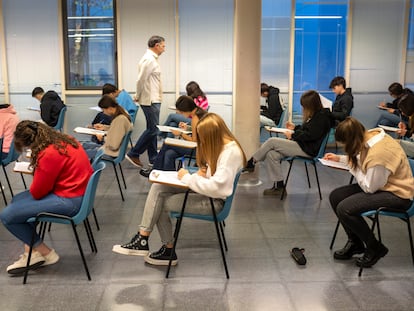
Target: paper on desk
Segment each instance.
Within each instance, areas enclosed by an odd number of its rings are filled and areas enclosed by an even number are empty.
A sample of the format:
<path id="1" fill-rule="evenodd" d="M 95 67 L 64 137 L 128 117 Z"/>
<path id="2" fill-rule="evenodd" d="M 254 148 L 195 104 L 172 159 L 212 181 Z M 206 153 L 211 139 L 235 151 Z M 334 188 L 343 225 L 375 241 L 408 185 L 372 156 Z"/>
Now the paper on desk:
<path id="1" fill-rule="evenodd" d="M 158 129 L 162 132 L 171 132 L 172 130 L 184 133 L 185 134 L 189 134 L 192 132 L 190 131 L 184 130 L 180 128 L 176 127 L 167 126 L 161 125 L 157 125 Z"/>
<path id="2" fill-rule="evenodd" d="M 189 149 L 195 148 L 197 147 L 197 143 L 192 141 L 188 141 L 183 139 L 169 138 L 169 137 L 165 139 L 164 143 L 167 145 L 176 146 L 186 148 L 191 148 Z"/>
<path id="3" fill-rule="evenodd" d="M 30 165 L 30 162 L 15 162 L 15 165 L 13 170 L 16 172 L 27 173 L 33 173 L 33 169 Z"/>
<path id="4" fill-rule="evenodd" d="M 339 169 L 345 170 L 349 170 L 351 168 L 348 165 L 341 162 L 340 162 L 319 158 L 319 160 L 323 165 Z"/>
<path id="5" fill-rule="evenodd" d="M 29 110 L 36 111 L 40 112 L 40 107 L 28 107 L 27 109 Z"/>
<path id="6" fill-rule="evenodd" d="M 382 128 L 386 131 L 393 132 L 398 132 L 396 131 L 401 130 L 397 127 L 393 127 L 382 125 L 377 125 Z"/>
<path id="7" fill-rule="evenodd" d="M 178 179 L 177 172 L 175 171 L 152 170 L 149 176 L 149 181 L 152 182 L 165 184 L 182 187 L 186 187 L 187 188 L 188 186 Z"/>
<path id="8" fill-rule="evenodd" d="M 320 94 L 319 94 L 321 101 L 323 107 L 326 108 L 330 108 L 328 109 L 332 110 L 332 101 L 329 99 Z"/>
<path id="9" fill-rule="evenodd" d="M 273 127 L 265 126 L 265 129 L 271 132 L 281 133 L 285 133 L 288 132 L 292 133 L 295 131 L 287 128 L 283 128 Z"/>
<path id="10" fill-rule="evenodd" d="M 106 133 L 106 131 L 99 130 L 83 127 L 76 127 L 74 130 L 74 132 L 83 134 L 94 135 L 105 135 Z"/>
<path id="11" fill-rule="evenodd" d="M 94 107 L 89 107 L 89 109 L 94 110 L 100 112 L 102 112 L 102 108 L 101 108 L 98 106 L 92 106 Z"/>
<path id="12" fill-rule="evenodd" d="M 389 108 L 385 106 L 378 106 L 378 108 L 384 110 L 388 110 Z"/>

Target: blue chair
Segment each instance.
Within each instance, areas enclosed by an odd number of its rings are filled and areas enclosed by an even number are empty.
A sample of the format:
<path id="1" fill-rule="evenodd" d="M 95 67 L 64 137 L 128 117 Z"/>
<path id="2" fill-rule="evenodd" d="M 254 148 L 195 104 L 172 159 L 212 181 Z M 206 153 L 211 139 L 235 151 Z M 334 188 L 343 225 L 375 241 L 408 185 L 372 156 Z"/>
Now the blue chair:
<path id="1" fill-rule="evenodd" d="M 197 214 L 185 213 L 185 206 L 189 191 L 187 191 L 185 197 L 183 205 L 181 212 L 171 212 L 170 214 L 171 218 L 176 218 L 177 220 L 174 236 L 173 254 L 175 251 L 182 222 L 184 217 L 207 221 L 215 223 L 216 232 L 220 247 L 222 256 L 223 263 L 227 279 L 229 279 L 229 274 L 226 261 L 225 254 L 224 250 L 228 250 L 223 227 L 225 219 L 228 217 L 236 190 L 241 171 L 239 171 L 235 177 L 233 187 L 233 191 L 231 195 L 226 198 L 224 205 L 222 210 L 217 214 L 214 208 L 214 203 L 212 197 L 210 200 L 212 211 L 212 215 L 201 215 Z M 166 278 L 168 279 L 172 261 L 172 257 L 171 256 L 169 263 L 166 274 Z M 225 245 L 223 250 L 223 243 Z"/>
<path id="2" fill-rule="evenodd" d="M 99 178 L 103 169 L 105 168 L 105 163 L 101 162 L 97 164 L 96 169 L 89 179 L 85 193 L 78 213 L 72 217 L 64 215 L 49 213 L 39 213 L 36 217 L 32 217 L 27 220 L 28 223 L 34 223 L 36 224 L 41 223 L 45 225 L 47 223 L 55 223 L 71 225 L 76 239 L 79 250 L 83 263 L 88 279 L 91 280 L 90 274 L 88 268 L 76 228 L 78 224 L 83 222 L 90 242 L 93 247 L 93 252 L 97 252 L 97 250 L 92 231 L 88 221 L 88 217 L 91 212 L 94 205 L 95 196 Z M 23 284 L 26 284 L 29 269 L 29 265 L 32 253 L 36 229 L 34 228 L 32 239 L 28 256 L 27 266 L 24 275 Z M 43 229 L 41 225 L 40 232 Z"/>
<path id="3" fill-rule="evenodd" d="M 304 161 L 307 178 L 309 188 L 311 188 L 311 185 L 308 172 L 307 163 L 309 163 L 313 165 L 315 172 L 316 179 L 319 193 L 320 200 L 322 200 L 322 197 L 320 187 L 319 179 L 316 165 L 319 161 L 318 159 L 323 157 L 325 152 L 326 147 L 329 137 L 329 132 L 328 132 L 322 141 L 318 153 L 315 157 L 304 157 L 300 156 L 286 157 L 281 159 L 281 161 L 288 161 L 290 164 L 288 172 L 285 183 L 285 187 L 286 187 L 288 182 L 292 166 L 294 161 L 297 160 L 303 162 Z M 284 187 L 281 195 L 281 199 L 282 201 L 286 192 L 285 188 Z"/>
<path id="4" fill-rule="evenodd" d="M 53 128 L 58 131 L 63 132 L 63 128 L 64 124 L 65 115 L 67 108 L 66 106 L 60 110 L 58 119 L 57 123 Z"/>
<path id="5" fill-rule="evenodd" d="M 6 170 L 6 166 L 13 162 L 17 161 L 20 155 L 15 149 L 14 143 L 14 139 L 10 146 L 9 152 L 6 158 L 1 160 L 3 161 L 1 163 L 3 170 L 6 179 L 12 198 L 14 195 L 8 175 Z M 20 173 L 25 190 L 27 187 L 22 173 Z"/>
<path id="6" fill-rule="evenodd" d="M 105 155 L 102 156 L 102 160 L 107 162 L 111 162 L 113 165 L 114 170 L 117 181 L 121 196 L 123 202 L 124 201 L 125 201 L 117 170 L 116 165 L 120 166 L 119 167 L 123 182 L 125 189 L 127 189 L 127 188 L 124 176 L 121 165 L 121 162 L 124 160 L 128 144 L 132 131 L 129 131 L 124 137 L 121 143 L 118 156 L 116 157 L 112 157 Z"/>
<path id="7" fill-rule="evenodd" d="M 130 112 L 131 122 L 134 126 L 136 118 L 139 108 L 138 104 L 137 107 L 137 109 L 132 113 L 131 114 Z M 130 136 L 129 141 L 132 149 L 134 146 L 132 140 L 132 139 Z"/>

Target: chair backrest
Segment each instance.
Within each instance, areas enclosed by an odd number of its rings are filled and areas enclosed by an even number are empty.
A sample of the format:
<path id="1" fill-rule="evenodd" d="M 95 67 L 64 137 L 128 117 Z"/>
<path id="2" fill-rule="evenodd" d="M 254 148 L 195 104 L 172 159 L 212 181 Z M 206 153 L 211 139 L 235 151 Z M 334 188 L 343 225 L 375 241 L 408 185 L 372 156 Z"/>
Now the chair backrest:
<path id="1" fill-rule="evenodd" d="M 16 161 L 20 155 L 21 154 L 17 152 L 15 148 L 14 141 L 14 139 L 13 139 L 10 146 L 9 152 L 6 158 L 1 160 L 3 162 L 1 162 L 3 166 L 6 166 L 12 162 Z"/>
<path id="2" fill-rule="evenodd" d="M 99 148 L 95 155 L 91 164 L 92 167 L 95 171 L 97 169 L 98 165 L 101 160 L 103 155 L 104 155 L 104 151 L 103 148 Z"/>
<path id="3" fill-rule="evenodd" d="M 134 126 L 136 118 L 139 108 L 138 104 L 137 106 L 137 108 L 133 113 L 129 113 L 129 114 L 131 118 L 131 122 Z"/>
<path id="4" fill-rule="evenodd" d="M 407 213 L 409 216 L 410 217 L 414 216 L 414 200 L 413 200 L 411 205 L 409 209 L 408 208 Z M 414 159 L 408 159 L 411 169 L 413 175 L 414 177 Z"/>
<path id="5" fill-rule="evenodd" d="M 67 107 L 63 107 L 60 111 L 57 123 L 54 127 L 54 129 L 61 131 L 63 130 L 63 126 L 65 117 L 65 112 L 66 114 Z"/>
<path id="6" fill-rule="evenodd" d="M 114 162 L 119 163 L 123 161 L 125 157 L 125 156 L 129 141 L 132 131 L 130 131 L 126 133 L 121 143 L 118 156 L 114 159 Z"/>
<path id="7" fill-rule="evenodd" d="M 330 129 L 326 135 L 325 135 L 324 139 L 323 139 L 321 144 L 317 155 L 316 158 L 323 158 L 330 135 Z"/>
<path id="8" fill-rule="evenodd" d="M 227 217 L 229 215 L 232 204 L 233 199 L 236 191 L 239 178 L 241 174 L 241 170 L 236 174 L 233 185 L 233 190 L 231 195 L 226 198 L 223 208 L 219 213 L 217 216 L 217 220 L 220 222 L 225 220 Z"/>
<path id="9" fill-rule="evenodd" d="M 285 122 L 285 118 L 287 114 L 287 108 L 285 109 L 283 109 L 282 113 L 281 113 L 279 121 L 277 125 L 277 127 L 282 128 L 284 127 Z"/>
<path id="10" fill-rule="evenodd" d="M 85 220 L 91 212 L 94 205 L 95 196 L 98 183 L 102 171 L 105 167 L 105 163 L 101 161 L 96 164 L 96 168 L 95 170 L 89 179 L 85 193 L 78 213 L 72 218 L 75 224 L 79 224 Z"/>

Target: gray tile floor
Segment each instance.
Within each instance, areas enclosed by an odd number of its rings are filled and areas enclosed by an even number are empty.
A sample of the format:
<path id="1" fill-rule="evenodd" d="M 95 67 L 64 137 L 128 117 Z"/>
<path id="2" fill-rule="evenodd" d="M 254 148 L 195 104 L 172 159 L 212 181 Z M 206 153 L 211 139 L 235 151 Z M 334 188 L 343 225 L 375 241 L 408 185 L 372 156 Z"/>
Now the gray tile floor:
<path id="1" fill-rule="evenodd" d="M 107 167 L 102 176 L 98 190 L 95 207 L 101 227 L 99 232 L 92 223 L 98 248 L 98 254 L 91 253 L 83 227 L 79 229 L 93 281 L 87 280 L 71 230 L 64 225 L 54 225 L 51 232 L 46 235 L 46 242 L 55 248 L 62 259 L 56 264 L 30 273 L 27 285 L 22 285 L 22 277 L 9 277 L 5 270 L 7 265 L 17 259 L 22 250 L 21 245 L 0 225 L 0 310 L 241 310 L 414 310 L 414 269 L 411 259 L 405 224 L 400 221 L 386 219 L 382 220 L 383 240 L 390 250 L 389 254 L 371 269 L 365 269 L 362 278 L 357 277 L 358 270 L 353 261 L 335 262 L 328 247 L 336 221 L 328 203 L 328 195 L 332 189 L 350 181 L 347 173 L 319 166 L 323 200 L 319 200 L 316 185 L 308 190 L 303 163 L 294 164 L 287 197 L 282 201 L 275 197 L 263 197 L 262 192 L 269 184 L 264 167 L 259 167 L 257 173 L 242 175 L 231 213 L 226 223 L 226 233 L 229 249 L 227 254 L 230 278 L 226 280 L 213 226 L 199 221 L 185 219 L 177 249 L 179 264 L 173 268 L 169 279 L 164 279 L 165 267 L 152 267 L 145 264 L 142 258 L 111 253 L 112 245 L 129 240 L 137 229 L 149 187 L 147 180 L 139 175 L 137 169 L 125 161 L 123 165 L 128 185 L 125 202 L 121 202 L 112 167 Z M 297 266 L 288 252 L 294 246 L 303 247 L 308 261 L 307 266 Z M 155 251 L 160 245 L 158 234 L 154 232 L 150 240 L 150 248 Z M 15 191 L 22 190 L 21 182 L 16 174 L 11 173 Z M 340 230 L 335 247 L 341 247 L 345 241 L 344 233 Z M 313 170 L 310 169 L 311 182 L 315 183 Z M 262 184 L 253 186 L 259 180 Z M 4 178 L 0 172 L 2 183 Z"/>

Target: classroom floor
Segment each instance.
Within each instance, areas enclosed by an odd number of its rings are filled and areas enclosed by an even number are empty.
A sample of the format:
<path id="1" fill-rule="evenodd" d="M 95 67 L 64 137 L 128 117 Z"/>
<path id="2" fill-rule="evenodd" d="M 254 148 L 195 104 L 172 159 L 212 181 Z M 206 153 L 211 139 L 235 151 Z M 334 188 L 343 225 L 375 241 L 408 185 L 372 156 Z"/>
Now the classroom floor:
<path id="1" fill-rule="evenodd" d="M 165 279 L 165 268 L 146 265 L 141 257 L 120 255 L 111 251 L 113 245 L 128 241 L 137 230 L 150 184 L 130 163 L 124 161 L 123 166 L 128 186 L 125 203 L 121 201 L 112 167 L 108 166 L 103 173 L 98 189 L 95 206 L 101 228 L 98 232 L 92 220 L 92 224 L 99 253 L 92 254 L 82 225 L 79 230 L 92 278 L 88 282 L 70 227 L 62 225 L 53 225 L 51 232 L 46 234 L 45 241 L 57 251 L 61 258 L 57 264 L 30 272 L 27 285 L 22 285 L 22 278 L 7 276 L 6 267 L 17 259 L 22 250 L 20 243 L 0 225 L 0 310 L 216 310 L 306 310 L 414 310 L 414 269 L 410 254 L 406 226 L 403 222 L 393 219 L 384 219 L 381 223 L 384 244 L 389 247 L 389 253 L 372 268 L 364 270 L 362 277 L 358 277 L 358 269 L 352 261 L 339 262 L 334 260 L 329 245 L 336 221 L 328 201 L 329 191 L 349 182 L 349 173 L 318 166 L 323 198 L 319 200 L 313 169 L 309 170 L 313 187 L 308 189 L 303 164 L 294 164 L 286 198 L 282 201 L 277 197 L 263 197 L 262 192 L 269 184 L 264 166 L 259 166 L 255 173 L 242 175 L 225 229 L 229 249 L 227 255 L 230 279 L 226 280 L 213 225 L 194 220 L 185 219 L 177 249 L 179 264 L 171 270 L 170 279 Z M 306 266 L 298 266 L 288 252 L 294 247 L 305 247 Z M 8 167 L 16 193 L 22 190 L 20 177 Z M 160 246 L 159 236 L 156 230 L 150 239 L 150 250 L 157 250 Z M 345 242 L 344 232 L 340 230 L 334 248 L 342 247 Z M 4 175 L 0 173 L 1 180 L 4 185 Z"/>

